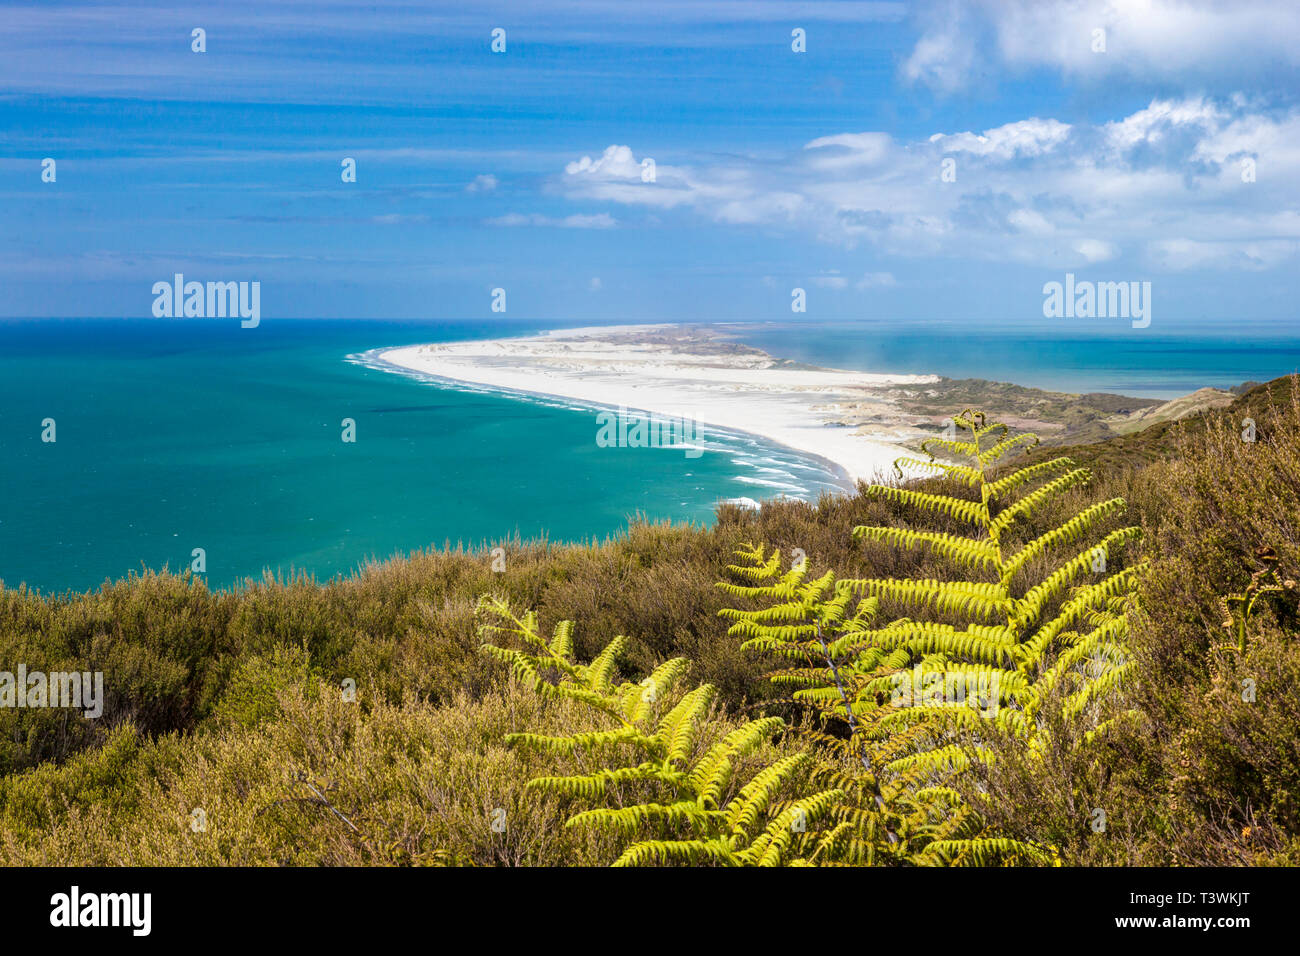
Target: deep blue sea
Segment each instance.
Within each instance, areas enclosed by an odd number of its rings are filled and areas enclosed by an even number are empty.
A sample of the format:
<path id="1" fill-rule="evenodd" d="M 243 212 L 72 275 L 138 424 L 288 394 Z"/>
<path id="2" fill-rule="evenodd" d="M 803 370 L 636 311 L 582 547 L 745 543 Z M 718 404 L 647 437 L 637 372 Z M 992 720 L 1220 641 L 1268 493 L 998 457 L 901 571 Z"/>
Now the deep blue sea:
<path id="1" fill-rule="evenodd" d="M 729 327 L 739 340 L 779 356 L 813 365 L 867 371 L 942 375 L 952 378 L 979 378 L 1072 393 L 1096 391 L 1159 399 L 1175 398 L 1206 386 L 1228 389 L 1247 381 L 1263 381 L 1300 371 L 1300 323 L 1256 323 L 1181 328 L 1176 334 L 1155 330 L 1083 331 L 1037 324 L 975 329 L 956 321 L 899 322 L 895 320 L 819 322 L 813 331 L 806 322 L 753 323 Z"/>
<path id="2" fill-rule="evenodd" d="M 718 501 L 782 494 L 810 498 L 837 482 L 820 461 L 745 436 L 708 433 L 705 454 L 693 459 L 672 448 L 598 448 L 593 408 L 455 389 L 369 366 L 356 357 L 369 350 L 397 345 L 530 334 L 558 323 L 487 322 L 269 321 L 246 331 L 237 322 L 153 320 L 0 320 L 0 582 L 50 592 L 88 589 L 143 568 L 189 568 L 196 547 L 205 551 L 208 584 L 222 588 L 262 574 L 306 571 L 321 579 L 352 572 L 367 561 L 426 547 L 478 546 L 515 535 L 571 542 L 613 535 L 634 515 L 708 523 Z M 739 337 L 780 357 L 831 367 L 988 378 L 1071 391 L 1108 390 L 1157 398 L 1280 375 L 1300 368 L 1300 338 L 1127 337 L 1063 339 L 1038 333 L 971 333 L 941 326 L 904 332 L 886 323 L 835 323 L 817 328 L 791 323 L 746 326 Z M 356 443 L 340 440 L 345 417 L 356 421 Z M 56 442 L 42 442 L 44 420 L 54 419 Z"/>

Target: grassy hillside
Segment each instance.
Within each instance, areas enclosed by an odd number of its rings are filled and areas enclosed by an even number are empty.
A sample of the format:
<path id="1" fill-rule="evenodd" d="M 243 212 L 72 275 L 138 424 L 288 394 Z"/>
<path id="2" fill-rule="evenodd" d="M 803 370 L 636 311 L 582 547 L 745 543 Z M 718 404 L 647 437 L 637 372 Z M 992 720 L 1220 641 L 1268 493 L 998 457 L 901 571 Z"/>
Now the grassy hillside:
<path id="1" fill-rule="evenodd" d="M 1231 405 L 1234 393 L 1208 388 L 1168 401 L 1101 393 L 1064 393 L 981 379 L 944 379 L 930 386 L 897 389 L 901 409 L 910 414 L 925 416 L 937 423 L 964 407 L 982 409 L 989 419 L 1036 431 L 1045 445 L 1072 445 L 1096 443 L 1143 430 L 1157 423 L 1174 421 L 1200 412 Z"/>
<path id="2" fill-rule="evenodd" d="M 1246 417 L 1263 424 L 1270 409 L 1290 404 L 1293 385 L 1293 377 L 1282 377 L 1265 384 L 1254 384 L 1226 404 L 1217 399 L 1205 413 L 1195 413 L 1179 419 L 1157 421 L 1137 431 L 1095 442 L 1067 443 L 1051 448 L 1031 452 L 1029 460 L 1040 460 L 1051 455 L 1064 454 L 1101 471 L 1124 470 L 1180 456 L 1180 442 L 1201 440 L 1211 423 L 1218 426 L 1234 422 L 1239 432 Z"/>
<path id="3" fill-rule="evenodd" d="M 107 702 L 97 721 L 56 709 L 0 709 L 0 862 L 11 864 L 608 864 L 628 843 L 611 828 L 563 826 L 589 803 L 571 794 L 525 788 L 530 778 L 591 772 L 586 750 L 551 752 L 509 744 L 512 732 L 568 737 L 592 727 L 583 702 L 544 693 L 478 648 L 485 641 L 480 597 L 492 594 L 518 611 L 536 609 L 540 634 L 573 620 L 573 660 L 590 662 L 615 635 L 627 635 L 617 672 L 634 686 L 670 658 L 689 658 L 687 685 L 716 687 L 690 742 L 694 760 L 751 720 L 780 715 L 787 724 L 738 756 L 722 800 L 735 799 L 755 773 L 808 752 L 812 715 L 769 680 L 772 656 L 745 650 L 718 612 L 738 602 L 717 586 L 746 543 L 804 553 L 812 577 L 831 570 L 840 578 L 949 578 L 953 568 L 928 549 L 854 539 L 855 526 L 920 527 L 914 509 L 863 493 L 818 503 L 773 502 L 756 512 L 724 506 L 710 529 L 633 522 L 626 534 L 586 547 L 507 541 L 505 571 L 494 572 L 485 553 L 422 553 L 371 567 L 355 577 L 328 583 L 265 580 L 218 594 L 187 576 L 153 574 L 110 583 L 91 593 L 51 597 L 0 589 L 0 661 L 11 670 L 103 670 Z M 1256 572 L 1292 582 L 1300 573 L 1300 391 L 1280 379 L 1252 390 L 1226 407 L 1095 444 L 1030 450 L 1015 466 L 1066 454 L 1097 473 L 1089 486 L 1071 488 L 1014 535 L 1021 544 L 1099 501 L 1122 496 L 1128 513 L 1105 518 L 1098 531 L 1136 523 L 1144 533 L 1123 564 L 1149 560 L 1135 603 L 1122 610 L 1131 665 L 1084 724 L 1043 711 L 1054 732 L 1033 759 L 1015 735 L 981 734 L 995 758 L 951 782 L 984 829 L 1070 864 L 1300 863 L 1300 705 L 1294 586 L 1259 598 L 1238 636 L 1225 597 L 1246 593 Z M 784 777 L 764 813 L 791 806 L 801 780 Z M 635 803 L 646 795 L 631 782 L 605 797 Z M 1258 441 L 1241 441 L 1241 419 L 1255 418 Z M 1103 833 L 1092 826 L 1096 808 L 1107 809 Z"/>

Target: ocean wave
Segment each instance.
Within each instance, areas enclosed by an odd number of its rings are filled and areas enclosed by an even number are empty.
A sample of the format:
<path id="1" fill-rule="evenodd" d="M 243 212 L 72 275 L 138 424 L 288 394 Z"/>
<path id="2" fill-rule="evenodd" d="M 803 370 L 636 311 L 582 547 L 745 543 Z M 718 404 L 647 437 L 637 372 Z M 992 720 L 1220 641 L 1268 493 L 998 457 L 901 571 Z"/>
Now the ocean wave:
<path id="1" fill-rule="evenodd" d="M 775 480 L 744 475 L 738 475 L 732 479 L 742 483 L 777 489 L 784 489 L 806 494 L 807 490 L 804 486 Z"/>

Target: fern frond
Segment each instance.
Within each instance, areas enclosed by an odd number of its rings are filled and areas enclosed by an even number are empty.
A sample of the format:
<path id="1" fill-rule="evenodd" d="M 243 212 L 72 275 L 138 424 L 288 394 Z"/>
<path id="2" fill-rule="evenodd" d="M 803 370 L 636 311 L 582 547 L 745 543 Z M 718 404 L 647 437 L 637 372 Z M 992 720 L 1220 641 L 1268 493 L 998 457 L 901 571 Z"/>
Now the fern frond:
<path id="1" fill-rule="evenodd" d="M 1020 659 L 1021 652 L 1014 632 L 1005 626 L 983 626 L 973 623 L 961 631 L 948 624 L 932 622 L 912 622 L 906 625 L 852 635 L 875 647 L 886 649 L 905 647 L 913 654 L 942 654 L 978 663 L 994 665 L 1012 665 Z"/>
<path id="2" fill-rule="evenodd" d="M 913 469 L 932 469 L 941 472 L 951 478 L 963 483 L 968 487 L 978 487 L 981 480 L 981 473 L 976 469 L 966 466 L 945 463 L 933 459 L 926 461 L 909 457 L 902 457 L 895 460 L 894 465 L 896 477 L 902 478 L 904 474 L 904 466 Z"/>
<path id="3" fill-rule="evenodd" d="M 1008 838 L 988 838 L 936 841 L 927 846 L 922 855 L 929 862 L 940 862 L 947 865 L 962 866 L 1019 865 L 1050 865 L 1052 861 L 1050 852 L 1042 848 Z"/>
<path id="4" fill-rule="evenodd" d="M 667 697 L 671 689 L 686 672 L 689 667 L 689 661 L 685 658 L 680 657 L 670 659 L 662 663 L 646 678 L 638 685 L 627 685 L 621 692 L 621 701 L 627 721 L 638 723 L 649 718 L 656 708 L 658 701 Z"/>
<path id="5" fill-rule="evenodd" d="M 685 761 L 694 745 L 699 721 L 711 705 L 716 693 L 714 686 L 705 683 L 684 695 L 662 720 L 656 734 L 656 739 L 663 747 L 665 754 L 665 762 Z"/>
<path id="6" fill-rule="evenodd" d="M 854 528 L 852 533 L 855 538 L 877 541 L 897 547 L 910 549 L 919 545 L 928 545 L 937 554 L 967 566 L 992 567 L 1000 560 L 998 550 L 991 542 L 945 533 L 922 531 L 900 528 L 859 526 Z"/>
<path id="7" fill-rule="evenodd" d="M 919 448 L 924 453 L 933 455 L 929 446 L 936 445 L 958 456 L 974 456 L 977 452 L 977 445 L 973 442 L 961 440 L 934 437 L 923 440 Z"/>
<path id="8" fill-rule="evenodd" d="M 639 842 L 629 846 L 612 865 L 616 867 L 681 864 L 696 864 L 706 860 L 729 865 L 739 865 L 734 852 L 725 840 L 718 839 L 708 840 L 652 840 Z"/>
<path id="9" fill-rule="evenodd" d="M 652 739 L 643 735 L 633 728 L 622 727 L 610 730 L 582 732 L 566 736 L 543 735 L 525 732 L 507 734 L 503 740 L 507 745 L 524 747 L 557 754 L 570 753 L 582 749 L 593 749 L 621 744 L 633 743 L 645 745 L 652 743 Z"/>
<path id="10" fill-rule="evenodd" d="M 978 524 L 984 526 L 987 522 L 987 511 L 980 502 L 900 488 L 895 486 L 876 485 L 866 489 L 869 496 L 882 497 L 903 504 L 913 506 L 922 510 L 937 512 L 953 518 Z"/>
<path id="11" fill-rule="evenodd" d="M 931 579 L 869 579 L 845 582 L 853 591 L 911 607 L 928 607 L 943 613 L 966 615 L 985 622 L 1000 615 L 1004 617 L 1012 608 L 1012 600 L 1004 587 L 999 584 L 959 581 L 939 581 Z"/>
<path id="12" fill-rule="evenodd" d="M 1072 597 L 1061 605 L 1055 618 L 1038 629 L 1026 644 L 1028 653 L 1026 658 L 1027 664 L 1036 661 L 1045 651 L 1048 645 L 1068 628 L 1079 621 L 1100 604 L 1106 604 L 1112 599 L 1125 596 L 1132 593 L 1136 586 L 1137 576 L 1146 565 L 1140 564 L 1125 568 L 1112 574 L 1100 582 L 1078 588 Z"/>
<path id="13" fill-rule="evenodd" d="M 566 822 L 565 827 L 593 826 L 600 829 L 614 829 L 626 832 L 632 832 L 650 823 L 661 823 L 671 825 L 685 824 L 706 830 L 715 824 L 724 822 L 725 815 L 722 811 L 702 809 L 696 802 L 687 800 L 669 804 L 650 803 L 633 805 L 614 809 L 600 808 L 581 812 L 569 818 Z"/>
<path id="14" fill-rule="evenodd" d="M 576 797 L 591 799 L 605 794 L 611 785 L 631 783 L 642 781 L 658 781 L 677 786 L 685 779 L 685 775 L 656 763 L 644 763 L 633 767 L 603 768 L 590 774 L 566 776 L 548 776 L 535 778 L 528 781 L 525 788 L 540 790 Z"/>
<path id="15" fill-rule="evenodd" d="M 716 806 L 734 768 L 734 761 L 750 753 L 784 726 L 784 721 L 778 717 L 768 717 L 751 721 L 732 731 L 710 749 L 691 771 L 689 777 L 690 786 L 699 794 L 702 805 Z"/>
<path id="16" fill-rule="evenodd" d="M 995 462 L 1009 451 L 1026 444 L 1031 448 L 1039 443 L 1038 437 L 1031 433 L 1022 433 L 1015 436 L 1002 439 L 993 446 L 977 453 L 976 460 L 985 468 Z"/>
<path id="17" fill-rule="evenodd" d="M 1042 582 L 1032 588 L 1019 599 L 1015 601 L 1012 616 L 1013 626 L 1021 627 L 1033 625 L 1039 618 L 1048 603 L 1058 597 L 1078 576 L 1091 570 L 1096 547 L 1081 553 L 1058 568 Z M 1141 533 L 1139 528 L 1129 527 L 1116 530 L 1105 536 L 1097 546 L 1103 548 L 1109 554 L 1111 550 L 1139 537 Z"/>
<path id="18" fill-rule="evenodd" d="M 737 799 L 733 800 L 727 813 L 727 822 L 733 830 L 748 831 L 755 827 L 761 814 L 766 811 L 775 793 L 787 782 L 791 775 L 804 766 L 811 759 L 807 753 L 796 753 L 765 768 L 740 790 Z"/>
<path id="19" fill-rule="evenodd" d="M 771 652 L 788 664 L 768 678 L 809 714 L 810 724 L 797 732 L 817 753 L 807 778 L 843 791 L 826 809 L 830 826 L 814 836 L 785 829 L 779 812 L 748 846 L 734 835 L 726 840 L 735 862 L 850 863 L 889 861 L 951 865 L 1040 864 L 1060 858 L 1053 850 L 987 832 L 978 808 L 963 802 L 957 782 L 973 760 L 989 762 L 988 730 L 1021 739 L 1029 759 L 1042 759 L 1050 731 L 1036 712 L 1051 698 L 1066 717 L 1086 713 L 1100 722 L 1133 664 L 1126 656 L 1127 618 L 1141 564 L 1106 574 L 1096 555 L 1110 556 L 1139 533 L 1135 527 L 1110 531 L 1090 548 L 1038 571 L 1057 548 L 1081 548 L 1125 508 L 1122 499 L 1094 503 L 1033 536 L 1005 559 L 1002 543 L 1016 525 L 1035 523 L 1048 504 L 1091 480 L 1091 473 L 1064 456 L 991 476 L 987 472 L 1013 452 L 1039 443 L 1033 434 L 1012 435 L 1006 426 L 967 408 L 951 420 L 963 437 L 925 439 L 920 448 L 932 461 L 900 457 L 895 470 L 932 471 L 968 498 L 895 485 L 877 485 L 864 490 L 868 496 L 974 526 L 969 534 L 905 527 L 856 527 L 853 537 L 907 550 L 924 547 L 973 576 L 994 572 L 997 580 L 836 580 L 829 573 L 814 581 L 787 574 L 762 549 L 747 545 L 739 583 L 726 593 L 762 602 L 762 610 L 723 612 L 743 648 Z M 752 803 L 732 806 L 747 833 L 771 807 L 784 762 L 755 777 Z M 710 784 L 709 806 L 716 805 L 734 762 L 724 749 L 700 760 L 690 772 Z M 895 616 L 878 623 L 882 606 L 917 618 Z M 933 448 L 968 461 L 935 461 Z M 1011 585 L 1028 577 L 1034 575 L 1018 598 Z M 1102 577 L 1080 584 L 1089 571 Z"/>
<path id="20" fill-rule="evenodd" d="M 1000 499 L 1009 495 L 1014 489 L 1027 482 L 1032 481 L 1051 473 L 1072 468 L 1076 464 L 1072 458 L 1060 457 L 1024 467 L 984 486 L 989 500 Z"/>
<path id="21" fill-rule="evenodd" d="M 991 522 L 989 526 L 991 534 L 998 536 L 1014 522 L 1027 517 L 1065 490 L 1073 486 L 1087 483 L 1092 478 L 1089 469 L 1079 468 L 1072 470 L 1045 484 L 1019 499 L 1001 511 Z"/>
<path id="22" fill-rule="evenodd" d="M 844 795 L 843 790 L 828 790 L 801 799 L 793 803 L 777 816 L 742 855 L 744 860 L 765 867 L 779 866 L 792 842 L 805 831 L 807 825 L 824 817 Z"/>
<path id="23" fill-rule="evenodd" d="M 1008 584 L 1026 563 L 1042 554 L 1052 547 L 1075 542 L 1090 532 L 1096 524 L 1108 517 L 1123 513 L 1127 505 L 1123 498 L 1115 498 L 1090 506 L 1061 525 L 1041 535 L 1026 545 L 1003 565 L 1001 580 L 1003 585 Z"/>
<path id="24" fill-rule="evenodd" d="M 612 690 L 612 680 L 617 660 L 626 648 L 627 638 L 622 636 L 617 636 L 603 649 L 586 669 L 585 676 L 595 690 Z"/>
<path id="25" fill-rule="evenodd" d="M 561 621 L 555 626 L 552 641 L 549 647 L 549 651 L 552 656 L 568 660 L 572 655 L 573 650 L 572 635 L 574 625 L 572 621 Z"/>

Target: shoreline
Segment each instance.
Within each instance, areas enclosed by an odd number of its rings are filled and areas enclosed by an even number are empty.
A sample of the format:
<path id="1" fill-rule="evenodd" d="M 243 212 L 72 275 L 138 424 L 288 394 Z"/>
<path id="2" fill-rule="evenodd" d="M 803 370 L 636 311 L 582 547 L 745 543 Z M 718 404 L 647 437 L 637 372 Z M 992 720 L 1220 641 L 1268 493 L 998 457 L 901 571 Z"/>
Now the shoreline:
<path id="1" fill-rule="evenodd" d="M 453 388 L 468 386 L 528 398 L 570 401 L 597 411 L 619 409 L 696 422 L 702 428 L 759 439 L 823 464 L 842 491 L 854 491 L 858 481 L 891 480 L 895 461 L 920 434 L 900 410 L 888 415 L 892 402 L 881 393 L 892 387 L 938 383 L 939 375 L 898 375 L 803 367 L 790 368 L 766 352 L 723 340 L 719 335 L 670 323 L 564 329 L 517 337 L 372 349 L 360 357 L 402 374 L 412 374 Z M 878 406 L 883 420 L 873 427 L 842 424 L 844 410 L 865 402 Z"/>
<path id="2" fill-rule="evenodd" d="M 581 406 L 581 410 L 596 413 L 621 410 L 648 415 L 662 415 L 655 410 L 607 404 L 594 400 L 574 398 L 550 393 L 473 382 L 438 375 L 387 360 L 382 355 L 395 349 L 379 348 L 355 356 L 372 367 L 381 367 L 387 371 L 452 388 L 514 398 L 523 398 L 552 404 L 561 403 L 567 406 Z M 786 445 L 756 431 L 750 431 L 707 423 L 713 435 L 754 440 L 779 447 L 785 452 L 815 462 L 831 480 L 827 482 L 847 493 L 856 492 L 856 482 L 842 465 L 824 455 Z M 744 499 L 725 499 L 729 501 Z"/>

